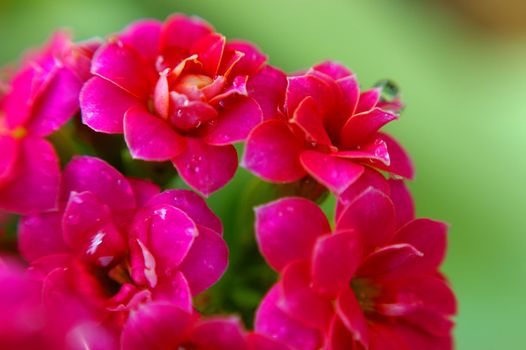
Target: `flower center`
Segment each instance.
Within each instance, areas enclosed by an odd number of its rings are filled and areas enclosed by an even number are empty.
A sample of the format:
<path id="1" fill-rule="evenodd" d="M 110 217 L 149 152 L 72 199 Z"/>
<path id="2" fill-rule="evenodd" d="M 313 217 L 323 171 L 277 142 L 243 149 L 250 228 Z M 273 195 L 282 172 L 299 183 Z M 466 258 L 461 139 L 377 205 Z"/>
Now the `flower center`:
<path id="1" fill-rule="evenodd" d="M 375 299 L 380 296 L 381 292 L 381 288 L 379 286 L 375 285 L 369 280 L 365 278 L 354 278 L 351 282 L 351 287 L 355 294 L 357 300 L 360 305 L 362 310 L 366 313 L 372 313 L 376 311 L 375 306 Z"/>

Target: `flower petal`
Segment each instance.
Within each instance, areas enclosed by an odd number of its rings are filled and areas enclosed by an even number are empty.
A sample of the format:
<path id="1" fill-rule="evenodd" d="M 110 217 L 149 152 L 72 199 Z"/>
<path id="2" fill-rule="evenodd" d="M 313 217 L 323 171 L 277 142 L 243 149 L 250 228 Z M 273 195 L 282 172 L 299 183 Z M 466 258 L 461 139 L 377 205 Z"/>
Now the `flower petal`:
<path id="1" fill-rule="evenodd" d="M 256 74 L 250 77 L 247 83 L 247 89 L 248 95 L 256 100 L 260 106 L 263 113 L 263 119 L 266 120 L 276 118 L 281 114 L 281 109 L 283 105 L 285 97 L 285 93 L 287 85 L 287 79 L 285 73 L 274 67 L 270 66 L 266 66 Z"/>
<path id="2" fill-rule="evenodd" d="M 147 180 L 138 179 L 132 178 L 127 178 L 128 181 L 133 190 L 136 199 L 137 207 L 142 207 L 152 198 L 157 195 L 160 191 L 160 187 L 156 184 Z"/>
<path id="3" fill-rule="evenodd" d="M 331 317 L 334 313 L 331 300 L 315 292 L 311 287 L 311 283 L 308 263 L 297 261 L 286 266 L 281 275 L 282 298 L 279 303 L 280 308 L 293 318 L 303 323 L 309 327 L 317 328 L 321 330 L 325 329 L 329 324 Z"/>
<path id="4" fill-rule="evenodd" d="M 205 74 L 212 77 L 216 77 L 225 47 L 226 40 L 225 37 L 217 33 L 212 33 L 202 37 L 192 46 L 191 52 L 197 54 L 199 62 L 202 64 L 202 68 Z"/>
<path id="5" fill-rule="evenodd" d="M 395 115 L 384 111 L 378 108 L 376 108 L 368 112 L 354 115 L 346 122 L 341 131 L 341 144 L 343 148 L 349 149 L 354 147 L 371 139 L 380 128 L 392 121 L 399 118 Z"/>
<path id="6" fill-rule="evenodd" d="M 321 337 L 319 332 L 313 328 L 309 328 L 289 317 L 277 307 L 280 295 L 278 286 L 274 286 L 264 298 L 260 304 L 255 317 L 255 332 L 266 335 L 273 339 L 288 345 L 293 349 L 304 350 L 316 350 L 320 348 L 321 344 Z"/>
<path id="7" fill-rule="evenodd" d="M 192 315 L 172 304 L 150 302 L 139 307 L 139 309 L 131 312 L 122 330 L 121 339 L 121 350 L 165 349 L 177 349 L 181 344 L 186 333 L 191 325 Z"/>
<path id="8" fill-rule="evenodd" d="M 20 252 L 26 261 L 31 262 L 39 258 L 50 255 L 67 252 L 67 248 L 62 237 L 61 220 L 61 215 L 58 213 L 46 213 L 38 215 L 26 216 L 21 219 L 18 226 L 18 245 Z"/>
<path id="9" fill-rule="evenodd" d="M 248 348 L 245 338 L 244 332 L 240 320 L 236 317 L 232 317 L 228 318 L 213 318 L 200 321 L 193 329 L 190 339 L 190 343 L 198 349 L 231 350 L 247 350 Z"/>
<path id="10" fill-rule="evenodd" d="M 319 237 L 314 247 L 311 270 L 313 287 L 321 293 L 335 297 L 340 290 L 348 286 L 362 258 L 362 245 L 360 237 L 353 231 L 343 231 Z"/>
<path id="11" fill-rule="evenodd" d="M 15 165 L 14 176 L 7 184 L 0 188 L 0 209 L 14 213 L 27 214 L 41 212 L 56 208 L 59 190 L 60 176 L 60 172 L 58 158 L 52 145 L 46 140 L 35 137 L 25 137 L 20 145 L 20 151 Z"/>
<path id="12" fill-rule="evenodd" d="M 390 161 L 389 165 L 383 164 L 379 162 L 375 162 L 375 167 L 387 171 L 391 173 L 405 178 L 410 180 L 414 179 L 414 168 L 411 160 L 409 156 L 399 143 L 395 139 L 388 135 L 383 133 L 378 133 L 380 138 L 387 146 Z"/>
<path id="13" fill-rule="evenodd" d="M 217 119 L 217 123 L 209 133 L 205 136 L 205 141 L 212 145 L 225 145 L 245 140 L 249 134 L 262 120 L 262 112 L 259 106 L 254 99 L 244 96 L 239 96 L 233 104 L 220 111 Z"/>
<path id="14" fill-rule="evenodd" d="M 176 306 L 189 313 L 193 313 L 192 299 L 192 295 L 187 281 L 183 274 L 179 271 L 172 275 L 165 277 L 167 278 L 162 278 L 153 291 L 153 298 L 157 301 L 165 301 Z"/>
<path id="15" fill-rule="evenodd" d="M 427 219 L 415 219 L 402 226 L 396 234 L 394 241 L 397 243 L 407 243 L 413 246 L 424 254 L 424 257 L 420 260 L 419 265 L 414 267 L 419 271 L 432 271 L 438 268 L 444 260 L 447 246 L 447 234 L 448 226 L 444 223 Z"/>
<path id="16" fill-rule="evenodd" d="M 82 86 L 82 82 L 76 74 L 67 67 L 58 68 L 46 88 L 34 103 L 32 113 L 32 117 L 27 128 L 33 135 L 46 136 L 57 130 L 69 120 L 79 109 L 79 94 Z"/>
<path id="17" fill-rule="evenodd" d="M 218 146 L 208 145 L 200 139 L 187 138 L 187 146 L 184 152 L 176 157 L 172 161 L 179 174 L 189 186 L 206 196 L 220 189 L 230 181 L 236 172 L 238 164 L 237 152 L 232 145 Z"/>
<path id="18" fill-rule="evenodd" d="M 177 156 L 184 150 L 184 139 L 175 131 L 171 127 L 168 123 L 152 115 L 141 107 L 136 107 L 128 110 L 125 115 L 124 120 L 124 131 L 126 142 L 131 153 L 134 158 L 152 161 L 165 161 Z"/>
<path id="19" fill-rule="evenodd" d="M 248 137 L 241 165 L 257 175 L 268 181 L 277 182 L 292 182 L 300 179 L 307 175 L 299 160 L 299 157 L 303 148 L 303 144 L 302 140 L 297 139 L 285 122 L 278 120 L 269 120 L 256 127 Z"/>
<path id="20" fill-rule="evenodd" d="M 156 260 L 157 264 L 157 268 L 160 274 L 168 274 L 177 268 L 185 258 L 189 252 L 198 233 L 195 223 L 180 209 L 167 205 L 152 207 L 152 215 L 150 219 L 149 242 L 150 249 Z"/>
<path id="21" fill-rule="evenodd" d="M 361 236 L 366 247 L 375 247 L 389 242 L 395 233 L 395 222 L 396 218 L 393 204 L 387 195 L 374 188 L 369 188 L 345 208 L 338 220 L 335 227 L 339 230 L 356 230 Z"/>
<path id="22" fill-rule="evenodd" d="M 362 113 L 370 111 L 378 104 L 380 97 L 380 90 L 378 89 L 372 89 L 362 92 L 360 95 L 358 104 L 355 111 L 355 114 Z"/>
<path id="23" fill-rule="evenodd" d="M 169 17 L 165 22 L 161 35 L 161 47 L 164 51 L 169 48 L 177 48 L 185 50 L 190 50 L 193 45 L 201 38 L 213 32 L 213 28 L 203 20 L 197 17 L 188 17 L 180 14 L 176 14 Z"/>
<path id="24" fill-rule="evenodd" d="M 376 250 L 366 257 L 356 274 L 360 277 L 387 280 L 395 280 L 404 277 L 410 276 L 414 266 L 420 264 L 424 254 L 410 244 L 400 243 L 383 247 Z"/>
<path id="25" fill-rule="evenodd" d="M 223 231 L 221 220 L 216 216 L 208 206 L 204 199 L 192 191 L 181 189 L 175 189 L 164 191 L 151 199 L 148 203 L 150 206 L 163 204 L 167 204 L 183 210 L 197 225 L 205 226 L 214 231 L 221 234 Z"/>
<path id="26" fill-rule="evenodd" d="M 290 122 L 298 126 L 305 134 L 306 140 L 315 145 L 319 144 L 329 146 L 333 145 L 329 137 L 329 136 L 325 130 L 323 116 L 319 112 L 312 97 L 306 97 L 298 106 L 293 115 Z"/>
<path id="27" fill-rule="evenodd" d="M 344 159 L 327 154 L 315 151 L 305 151 L 301 153 L 300 160 L 302 164 L 309 174 L 333 192 L 337 194 L 341 193 L 360 177 L 364 170 L 363 166 L 355 163 L 350 160 Z"/>
<path id="28" fill-rule="evenodd" d="M 335 80 L 341 79 L 352 75 L 353 74 L 349 69 L 342 65 L 334 61 L 325 61 L 316 65 L 312 69 L 325 74 Z"/>
<path id="29" fill-rule="evenodd" d="M 329 350 L 346 350 L 355 349 L 355 343 L 353 335 L 346 327 L 338 316 L 334 316 L 332 321 L 330 327 L 329 327 L 327 344 Z"/>
<path id="30" fill-rule="evenodd" d="M 232 40 L 227 43 L 226 48 L 226 56 L 233 56 L 236 52 L 243 54 L 240 60 L 235 60 L 235 64 L 231 67 L 223 67 L 227 69 L 231 68 L 229 74 L 234 77 L 241 75 L 252 75 L 258 72 L 261 67 L 263 66 L 267 59 L 267 57 L 256 47 L 251 43 L 239 40 Z"/>
<path id="31" fill-rule="evenodd" d="M 142 105 L 139 100 L 124 90 L 112 83 L 99 77 L 94 77 L 85 84 L 80 95 L 80 100 L 83 123 L 87 125 L 95 131 L 113 134 L 123 133 L 123 121 L 126 111 L 132 107 Z"/>
<path id="32" fill-rule="evenodd" d="M 285 105 L 288 115 L 292 115 L 300 103 L 308 96 L 312 97 L 320 113 L 323 115 L 327 114 L 333 107 L 334 99 L 334 92 L 330 85 L 319 77 L 314 75 L 307 74 L 307 75 L 296 76 L 288 77 L 288 85 L 286 93 Z"/>
<path id="33" fill-rule="evenodd" d="M 324 214 L 321 210 L 314 202 L 301 198 L 285 198 L 255 208 L 256 216 L 256 238 L 261 252 L 271 267 L 280 272 L 286 265 L 295 260 L 309 260 L 313 247 L 317 238 L 326 233 L 330 232 L 330 226 Z"/>
<path id="34" fill-rule="evenodd" d="M 354 159 L 359 160 L 371 166 L 374 166 L 375 168 L 384 169 L 388 168 L 391 161 L 390 156 L 386 142 L 380 138 L 376 138 L 367 144 L 361 145 L 359 149 L 348 151 L 342 151 L 335 153 L 335 156 L 346 159 Z"/>
<path id="35" fill-rule="evenodd" d="M 438 350 L 453 350 L 454 348 L 453 340 L 451 335 L 447 336 L 441 336 L 439 337 L 430 335 L 424 332 L 419 329 L 406 324 L 401 323 L 397 323 L 394 327 L 396 332 L 407 344 L 407 349 L 415 349 Z"/>
<path id="36" fill-rule="evenodd" d="M 92 192 L 97 198 L 101 202 L 109 206 L 114 213 L 122 213 L 134 209 L 136 206 L 135 197 L 132 189 L 125 177 L 114 168 L 107 163 L 97 158 L 86 156 L 82 156 L 73 158 L 64 170 L 63 174 L 62 191 L 61 197 L 63 202 L 67 201 L 71 192 Z"/>
<path id="37" fill-rule="evenodd" d="M 361 343 L 366 348 L 368 348 L 369 339 L 368 324 L 359 303 L 356 298 L 352 289 L 350 288 L 346 288 L 341 292 L 336 301 L 336 311 L 340 319 L 348 330 L 352 334 L 355 341 Z"/>
<path id="38" fill-rule="evenodd" d="M 98 49 L 93 58 L 91 70 L 92 74 L 96 75 L 113 83 L 139 99 L 146 100 L 152 91 L 157 73 L 150 67 L 133 48 L 123 45 L 122 42 L 117 41 L 115 42 L 110 42 Z"/>
<path id="39" fill-rule="evenodd" d="M 15 165 L 19 154 L 19 141 L 12 136 L 4 135 L 0 135 L 0 149 L 3 151 L 0 155 L 0 187 L 11 179 L 14 174 Z"/>
<path id="40" fill-rule="evenodd" d="M 415 208 L 414 203 L 409 190 L 407 186 L 403 180 L 389 179 L 388 182 L 390 189 L 390 196 L 395 206 L 396 213 L 397 219 L 397 226 L 398 228 L 407 223 L 415 218 Z"/>
<path id="41" fill-rule="evenodd" d="M 119 37 L 124 44 L 133 48 L 137 52 L 146 60 L 150 62 L 155 62 L 159 54 L 160 37 L 162 26 L 162 22 L 155 20 L 140 20 L 129 25 Z"/>
<path id="42" fill-rule="evenodd" d="M 217 233 L 205 227 L 199 226 L 199 234 L 196 238 L 189 252 L 180 267 L 188 282 L 194 296 L 200 293 L 212 285 L 222 276 L 228 265 L 228 248 L 221 236 Z"/>

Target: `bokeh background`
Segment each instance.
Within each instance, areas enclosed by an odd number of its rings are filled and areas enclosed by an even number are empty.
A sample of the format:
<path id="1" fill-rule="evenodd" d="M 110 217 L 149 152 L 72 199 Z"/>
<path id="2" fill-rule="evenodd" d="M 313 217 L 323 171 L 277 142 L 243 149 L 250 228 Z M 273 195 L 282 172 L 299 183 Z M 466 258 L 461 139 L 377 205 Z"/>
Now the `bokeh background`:
<path id="1" fill-rule="evenodd" d="M 457 348 L 461 350 L 523 349 L 526 321 L 526 6 L 523 0 L 272 0 L 259 1 L 237 0 L 155 0 L 143 1 L 0 0 L 0 65 L 15 62 L 27 47 L 40 45 L 58 27 L 71 28 L 77 39 L 103 36 L 121 29 L 132 20 L 145 17 L 164 18 L 173 12 L 194 14 L 206 19 L 229 38 L 241 38 L 253 41 L 270 56 L 270 62 L 290 72 L 301 69 L 328 58 L 340 61 L 351 67 L 365 88 L 381 79 L 388 78 L 398 82 L 407 106 L 400 121 L 390 128 L 412 154 L 417 170 L 417 179 L 411 183 L 419 215 L 445 220 L 451 224 L 449 253 L 444 269 L 458 295 L 460 306 L 455 333 Z M 226 230 L 236 231 L 236 188 L 247 175 L 240 172 L 241 179 L 211 200 L 211 204 L 227 221 Z"/>

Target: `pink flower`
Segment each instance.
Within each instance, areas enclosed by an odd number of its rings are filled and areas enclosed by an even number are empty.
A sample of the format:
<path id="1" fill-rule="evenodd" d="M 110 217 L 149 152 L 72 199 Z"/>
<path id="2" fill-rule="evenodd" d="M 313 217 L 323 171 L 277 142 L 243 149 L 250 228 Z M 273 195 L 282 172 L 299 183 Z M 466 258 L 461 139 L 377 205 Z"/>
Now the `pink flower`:
<path id="1" fill-rule="evenodd" d="M 175 14 L 162 23 L 153 20 L 137 22 L 113 37 L 96 52 L 91 70 L 94 76 L 84 87 L 81 98 L 83 122 L 96 131 L 114 134 L 123 133 L 131 155 L 135 158 L 149 161 L 172 161 L 181 177 L 193 188 L 206 195 L 224 186 L 233 176 L 237 168 L 237 156 L 233 143 L 244 140 L 252 128 L 262 120 L 261 109 L 254 99 L 248 96 L 247 87 L 251 76 L 260 70 L 266 59 L 259 51 L 250 44 L 242 42 L 228 42 L 210 26 L 200 19 Z"/>
<path id="2" fill-rule="evenodd" d="M 299 198 L 285 198 L 257 208 L 256 234 L 260 249 L 268 263 L 280 273 L 280 279 L 263 300 L 256 314 L 255 330 L 298 350 L 323 349 L 452 349 L 450 317 L 456 313 L 456 300 L 446 281 L 437 270 L 445 255 L 447 225 L 428 219 L 415 219 L 409 194 L 401 181 L 389 180 L 380 190 L 378 184 L 355 194 L 338 213 L 334 231 L 324 214 L 313 202 Z"/>
<path id="3" fill-rule="evenodd" d="M 262 107 L 266 120 L 255 128 L 248 137 L 242 165 L 265 180 L 281 183 L 293 182 L 310 175 L 334 193 L 340 194 L 362 174 L 366 165 L 406 178 L 413 178 L 413 168 L 409 159 L 405 152 L 393 138 L 378 131 L 384 125 L 398 118 L 396 113 L 402 105 L 396 98 L 392 101 L 381 100 L 381 89 L 377 88 L 360 93 L 356 77 L 342 65 L 328 61 L 315 66 L 303 74 L 287 77 L 279 70 L 269 67 L 253 78 L 251 91 L 254 97 Z"/>
<path id="4" fill-rule="evenodd" d="M 0 262 L 0 306 L 2 310 L 0 317 L 2 324 L 0 331 L 0 348 L 5 349 L 69 349 L 94 348 L 104 350 L 112 350 L 117 347 L 111 335 L 106 329 L 95 327 L 89 313 L 78 299 L 72 297 L 64 298 L 60 304 L 48 305 L 42 302 L 42 283 L 34 279 L 21 267 L 8 260 Z"/>
<path id="5" fill-rule="evenodd" d="M 43 298 L 48 304 L 61 303 L 63 298 L 71 295 L 78 296 L 90 310 L 99 323 L 118 330 L 134 320 L 134 315 L 144 308 L 158 310 L 160 319 L 170 316 L 172 312 L 186 314 L 185 319 L 193 315 L 192 296 L 198 294 L 216 282 L 226 269 L 228 252 L 222 236 L 222 224 L 210 210 L 202 198 L 188 190 L 172 190 L 160 193 L 157 186 L 140 180 L 128 179 L 106 163 L 96 158 L 88 157 L 79 157 L 72 160 L 64 170 L 60 197 L 59 210 L 23 217 L 19 225 L 19 246 L 21 254 L 31 265 L 32 274 L 40 278 L 43 284 Z"/>
<path id="6" fill-rule="evenodd" d="M 40 51 L 28 55 L 19 71 L 15 73 L 0 95 L 0 179 L 0 208 L 7 211 L 22 213 L 31 213 L 55 208 L 58 192 L 60 177 L 58 158 L 51 144 L 43 138 L 57 130 L 73 116 L 79 108 L 78 98 L 82 84 L 88 73 L 93 44 L 89 43 L 78 45 L 72 44 L 66 34 L 60 32 L 55 34 L 49 43 Z"/>

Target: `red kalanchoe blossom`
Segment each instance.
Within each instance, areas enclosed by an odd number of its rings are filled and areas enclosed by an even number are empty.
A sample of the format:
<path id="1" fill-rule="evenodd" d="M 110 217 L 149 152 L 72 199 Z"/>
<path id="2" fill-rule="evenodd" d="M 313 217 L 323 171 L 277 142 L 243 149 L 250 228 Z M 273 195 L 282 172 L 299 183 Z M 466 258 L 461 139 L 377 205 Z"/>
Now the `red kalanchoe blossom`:
<path id="1" fill-rule="evenodd" d="M 55 208 L 59 189 L 60 173 L 58 158 L 51 144 L 43 138 L 57 130 L 71 118 L 79 109 L 79 95 L 83 82 L 89 75 L 90 57 L 96 44 L 87 43 L 80 45 L 73 45 L 66 33 L 58 32 L 41 51 L 30 54 L 25 60 L 20 70 L 14 74 L 10 82 L 1 87 L 4 91 L 0 93 L 0 158 L 0 208 L 11 212 L 24 213 L 36 212 Z"/>
<path id="2" fill-rule="evenodd" d="M 442 262 L 445 254 L 447 225 L 427 219 L 415 219 L 409 194 L 401 181 L 391 180 L 382 191 L 374 187 L 369 187 L 355 195 L 339 213 L 333 233 L 324 214 L 313 202 L 299 198 L 285 198 L 260 207 L 257 210 L 256 234 L 261 251 L 270 265 L 281 274 L 280 280 L 265 297 L 257 312 L 255 330 L 282 342 L 297 350 L 332 349 L 399 349 L 410 350 L 433 349 L 452 349 L 450 317 L 456 313 L 456 301 L 447 283 L 437 270 Z"/>
<path id="3" fill-rule="evenodd" d="M 137 22 L 113 37 L 96 52 L 91 69 L 94 76 L 84 87 L 81 98 L 83 122 L 96 131 L 114 134 L 123 133 L 131 155 L 135 158 L 149 161 L 172 161 L 181 177 L 193 188 L 205 195 L 212 193 L 225 185 L 234 175 L 238 163 L 236 151 L 232 144 L 245 139 L 249 133 L 262 119 L 262 111 L 254 99 L 248 96 L 247 85 L 252 75 L 259 71 L 266 61 L 266 57 L 250 44 L 243 42 L 228 42 L 209 25 L 200 19 L 174 15 L 162 23 L 154 20 Z"/>
<path id="4" fill-rule="evenodd" d="M 127 324 L 128 316 L 131 321 L 138 309 L 146 307 L 148 317 L 159 319 L 170 318 L 172 312 L 183 313 L 190 319 L 193 313 L 192 296 L 201 292 L 216 282 L 226 269 L 228 251 L 222 236 L 222 226 L 219 220 L 209 209 L 203 199 L 191 191 L 183 190 L 172 190 L 160 193 L 158 187 L 150 183 L 126 178 L 106 163 L 96 158 L 80 157 L 72 160 L 64 170 L 60 201 L 60 210 L 56 211 L 23 217 L 19 226 L 19 244 L 21 253 L 31 265 L 32 273 L 43 281 L 43 300 L 48 303 L 60 303 L 64 296 L 74 295 L 82 299 L 100 323 L 118 331 Z"/>
<path id="5" fill-rule="evenodd" d="M 360 93 L 356 76 L 343 66 L 333 62 L 325 62 L 313 67 L 303 74 L 287 77 L 279 70 L 269 67 L 255 76 L 249 88 L 249 92 L 258 102 L 264 111 L 265 121 L 256 127 L 248 137 L 242 165 L 256 174 L 269 181 L 282 183 L 293 182 L 310 175 L 333 192 L 340 194 L 363 173 L 365 164 L 401 177 L 413 178 L 413 168 L 408 156 L 398 143 L 391 137 L 378 131 L 382 126 L 398 118 L 396 114 L 401 106 L 397 98 L 392 101 L 381 100 L 381 89 L 377 88 Z"/>

